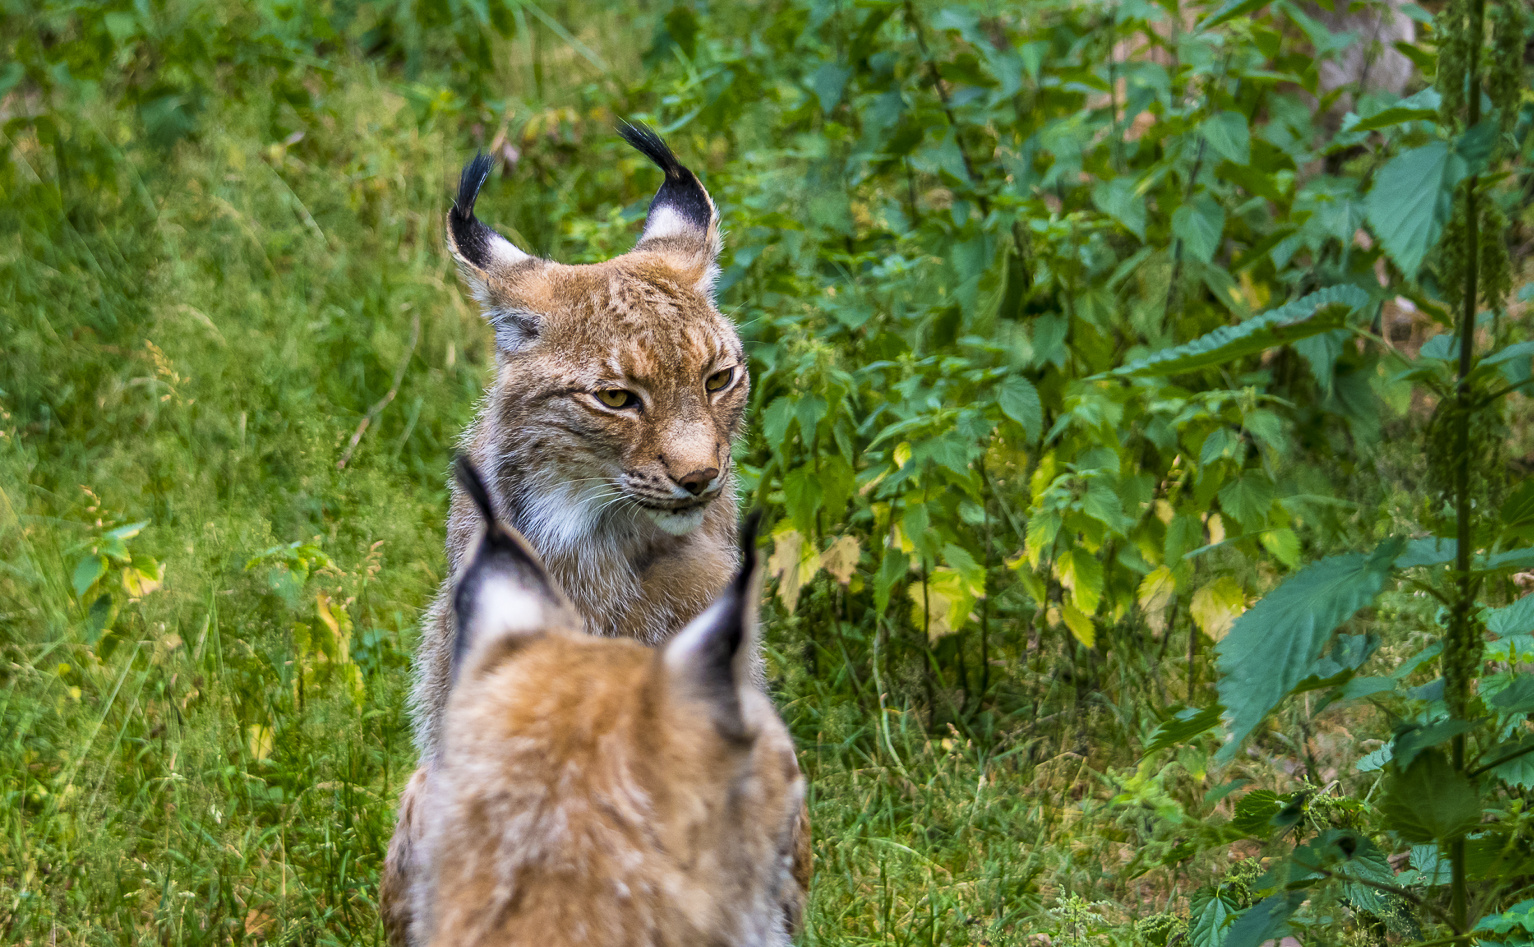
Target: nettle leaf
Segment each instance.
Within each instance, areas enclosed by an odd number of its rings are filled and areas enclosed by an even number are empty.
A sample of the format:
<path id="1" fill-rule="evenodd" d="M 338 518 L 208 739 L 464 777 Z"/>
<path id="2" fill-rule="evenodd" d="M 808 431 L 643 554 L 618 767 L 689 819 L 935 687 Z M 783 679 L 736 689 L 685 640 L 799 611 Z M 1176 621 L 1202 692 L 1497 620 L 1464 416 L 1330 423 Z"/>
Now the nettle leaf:
<path id="1" fill-rule="evenodd" d="M 1241 743 L 1282 700 L 1306 677 L 1336 630 L 1361 609 L 1373 602 L 1391 573 L 1404 541 L 1388 540 L 1369 555 L 1358 553 L 1321 559 L 1292 576 L 1238 618 L 1228 634 L 1216 647 L 1221 675 L 1217 691 L 1230 716 L 1231 741 L 1220 751 L 1219 760 L 1226 763 L 1234 756 Z"/>
<path id="2" fill-rule="evenodd" d="M 1268 0 L 1227 0 L 1200 23 L 1197 28 L 1202 31 L 1206 31 L 1237 17 L 1242 16 L 1255 12 L 1265 6 Z"/>
<path id="3" fill-rule="evenodd" d="M 1097 377 L 1109 375 L 1152 377 L 1183 373 L 1227 362 L 1314 335 L 1343 327 L 1348 316 L 1368 303 L 1368 294 L 1356 286 L 1345 285 L 1325 288 L 1233 326 L 1221 327 L 1191 342 L 1155 353 Z"/>
<path id="4" fill-rule="evenodd" d="M 762 412 L 762 427 L 763 435 L 770 449 L 775 453 L 782 454 L 787 447 L 788 431 L 794 419 L 794 402 L 790 397 L 780 396 L 772 401 Z"/>
<path id="5" fill-rule="evenodd" d="M 1505 607 L 1486 610 L 1481 614 L 1488 631 L 1499 637 L 1534 633 L 1534 595 L 1528 595 Z"/>
<path id="6" fill-rule="evenodd" d="M 1378 130 L 1411 121 L 1436 120 L 1441 99 L 1436 89 L 1428 87 L 1394 105 L 1362 118 L 1352 112 L 1344 117 L 1341 128 L 1342 132 L 1364 132 Z"/>
<path id="7" fill-rule="evenodd" d="M 1440 745 L 1456 736 L 1474 730 L 1474 725 L 1467 721 L 1455 719 L 1445 719 L 1426 725 L 1405 730 L 1397 735 L 1392 744 L 1392 757 L 1397 767 L 1410 767 L 1420 754 L 1426 750 Z"/>
<path id="8" fill-rule="evenodd" d="M 1200 124 L 1199 130 L 1206 142 L 1220 156 L 1237 165 L 1247 165 L 1250 161 L 1250 135 L 1246 117 L 1241 112 L 1223 111 L 1210 116 Z"/>
<path id="9" fill-rule="evenodd" d="M 1184 250 L 1191 258 L 1202 263 L 1209 263 L 1218 249 L 1225 222 L 1225 210 L 1208 192 L 1200 192 L 1190 201 L 1177 208 L 1172 217 L 1172 233 L 1182 242 Z"/>
<path id="10" fill-rule="evenodd" d="M 1388 827 L 1409 842 L 1453 841 L 1480 824 L 1482 809 L 1479 795 L 1468 776 L 1454 768 L 1442 751 L 1431 748 L 1422 752 L 1404 771 L 1399 770 L 1387 781 L 1385 797 L 1379 807 Z"/>
<path id="11" fill-rule="evenodd" d="M 1218 491 L 1221 510 L 1232 517 L 1248 532 L 1256 532 L 1264 526 L 1274 498 L 1274 488 L 1271 479 L 1261 471 L 1248 471 Z"/>
<path id="12" fill-rule="evenodd" d="M 1509 685 L 1487 699 L 1487 703 L 1500 714 L 1517 714 L 1534 712 L 1534 675 L 1524 674 L 1517 677 Z"/>
<path id="13" fill-rule="evenodd" d="M 1044 419 L 1042 405 L 1034 385 L 1021 375 L 1010 375 L 1002 381 L 998 394 L 998 405 L 1006 416 L 1023 427 L 1026 437 L 1030 443 L 1036 440 L 1042 432 Z"/>
<path id="14" fill-rule="evenodd" d="M 1489 772 L 1506 783 L 1526 789 L 1534 788 L 1534 735 L 1525 734 L 1519 739 L 1495 746 L 1482 755 L 1481 765 L 1490 767 Z"/>
<path id="15" fill-rule="evenodd" d="M 1241 914 L 1231 925 L 1221 947 L 1259 947 L 1264 943 L 1275 939 L 1286 927 L 1290 918 L 1306 899 L 1304 891 L 1282 891 L 1267 898 Z"/>
<path id="16" fill-rule="evenodd" d="M 1451 214 L 1453 189 L 1466 175 L 1469 165 L 1447 142 L 1439 140 L 1399 154 L 1380 170 L 1366 199 L 1366 217 L 1386 252 L 1409 280 L 1415 278 L 1425 257 L 1436 244 Z"/>
<path id="17" fill-rule="evenodd" d="M 1192 947 L 1219 947 L 1224 942 L 1227 929 L 1239 910 L 1239 904 L 1222 892 L 1218 893 L 1206 903 L 1190 926 L 1189 933 L 1189 942 Z"/>
<path id="18" fill-rule="evenodd" d="M 1095 184 L 1091 192 L 1092 200 L 1098 209 L 1116 220 L 1139 239 L 1144 241 L 1147 215 L 1144 197 L 1137 190 L 1136 181 L 1127 177 L 1120 177 Z"/>
<path id="19" fill-rule="evenodd" d="M 106 572 L 108 568 L 108 562 L 106 557 L 101 555 L 92 555 L 81 559 L 73 571 L 72 584 L 78 598 L 83 598 L 89 590 Z"/>

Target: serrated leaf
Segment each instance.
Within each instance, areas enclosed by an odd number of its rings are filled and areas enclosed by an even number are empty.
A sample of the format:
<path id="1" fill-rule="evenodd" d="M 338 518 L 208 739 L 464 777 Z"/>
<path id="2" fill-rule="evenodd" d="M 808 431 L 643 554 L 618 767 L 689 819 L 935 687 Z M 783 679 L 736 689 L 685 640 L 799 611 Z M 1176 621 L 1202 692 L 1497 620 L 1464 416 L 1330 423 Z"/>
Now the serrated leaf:
<path id="1" fill-rule="evenodd" d="M 1366 218 L 1384 249 L 1406 277 L 1414 280 L 1426 255 L 1436 244 L 1451 214 L 1453 189 L 1467 172 L 1466 162 L 1444 141 L 1435 141 L 1398 155 L 1381 168 L 1366 199 Z"/>
<path id="2" fill-rule="evenodd" d="M 1275 939 L 1286 927 L 1289 919 L 1305 900 L 1307 895 L 1302 891 L 1282 891 L 1267 898 L 1245 911 L 1230 926 L 1221 947 L 1259 947 L 1266 942 Z"/>
<path id="3" fill-rule="evenodd" d="M 1029 442 L 1037 440 L 1043 429 L 1043 410 L 1038 394 L 1033 384 L 1021 375 L 1010 375 L 1002 381 L 998 394 L 998 404 L 1004 414 L 1022 427 Z"/>
<path id="4" fill-rule="evenodd" d="M 1481 756 L 1481 766 L 1491 766 L 1490 772 L 1502 781 L 1525 789 L 1534 788 L 1534 735 L 1526 734 L 1517 739 L 1491 748 Z M 1498 759 L 1506 762 L 1497 763 Z"/>
<path id="5" fill-rule="evenodd" d="M 1197 26 L 1200 31 L 1206 31 L 1237 17 L 1252 13 L 1266 5 L 1269 0 L 1228 0 L 1214 11 Z"/>
<path id="6" fill-rule="evenodd" d="M 1211 148 L 1222 157 L 1237 165 L 1247 165 L 1250 160 L 1250 134 L 1246 117 L 1242 113 L 1234 111 L 1223 111 L 1208 117 L 1198 126 L 1200 133 Z"/>
<path id="7" fill-rule="evenodd" d="M 1226 218 L 1224 209 L 1209 193 L 1201 192 L 1190 201 L 1178 207 L 1172 218 L 1172 233 L 1181 241 L 1185 252 L 1193 259 L 1201 263 L 1209 263 L 1218 249 Z"/>
<path id="8" fill-rule="evenodd" d="M 1153 377 L 1182 373 L 1221 364 L 1277 346 L 1342 327 L 1348 315 L 1368 303 L 1368 294 L 1358 287 L 1345 285 L 1325 288 L 1234 326 L 1221 327 L 1191 342 L 1155 353 L 1105 374 Z"/>
<path id="9" fill-rule="evenodd" d="M 1262 546 L 1288 568 L 1293 568 L 1299 563 L 1301 555 L 1300 541 L 1292 529 L 1280 528 L 1264 531 L 1260 537 Z"/>
<path id="10" fill-rule="evenodd" d="M 1488 631 L 1499 637 L 1527 634 L 1534 632 L 1534 595 L 1527 595 L 1504 607 L 1486 610 L 1482 616 Z"/>
<path id="11" fill-rule="evenodd" d="M 844 586 L 849 584 L 861 555 L 861 547 L 857 537 L 849 535 L 844 535 L 833 542 L 820 557 L 820 568 L 824 570 L 840 584 Z"/>
<path id="12" fill-rule="evenodd" d="M 1524 674 L 1515 678 L 1509 685 L 1487 699 L 1487 703 L 1498 712 L 1504 714 L 1534 713 L 1534 675 Z"/>
<path id="13" fill-rule="evenodd" d="M 1072 598 L 1077 608 L 1089 616 L 1096 612 L 1104 587 L 1104 570 L 1102 562 L 1081 548 L 1074 548 L 1059 557 L 1056 564 L 1057 575 L 1062 585 L 1072 593 Z"/>
<path id="14" fill-rule="evenodd" d="M 1098 182 L 1093 188 L 1091 194 L 1094 204 L 1098 209 L 1116 220 L 1139 239 L 1144 241 L 1147 215 L 1144 196 L 1138 193 L 1135 181 L 1126 177 L 1119 177 L 1111 180 Z"/>
<path id="15" fill-rule="evenodd" d="M 1387 827 L 1411 842 L 1451 841 L 1474 829 L 1481 821 L 1481 801 L 1468 777 L 1454 768 L 1442 751 L 1432 748 L 1422 752 L 1406 770 L 1397 772 L 1386 782 L 1386 792 L 1380 806 Z"/>
<path id="16" fill-rule="evenodd" d="M 1239 905 L 1222 893 L 1218 893 L 1209 900 L 1191 923 L 1189 930 L 1189 942 L 1192 947 L 1220 947 L 1224 940 L 1228 927 L 1239 910 Z"/>
<path id="17" fill-rule="evenodd" d="M 1060 609 L 1061 617 L 1074 638 L 1087 648 L 1095 648 L 1095 625 L 1091 616 L 1077 608 L 1070 601 L 1060 603 Z"/>
<path id="18" fill-rule="evenodd" d="M 1272 505 L 1274 494 L 1272 481 L 1261 471 L 1250 470 L 1219 490 L 1218 494 L 1221 510 L 1237 521 L 1246 532 L 1256 532 L 1266 524 L 1268 511 Z"/>
<path id="19" fill-rule="evenodd" d="M 1397 767 L 1410 767 L 1419 755 L 1427 749 L 1440 745 L 1458 735 L 1471 731 L 1475 727 L 1470 722 L 1456 719 L 1445 719 L 1423 726 L 1410 728 L 1396 735 L 1391 745 L 1393 759 Z"/>
<path id="20" fill-rule="evenodd" d="M 72 584 L 78 598 L 83 598 L 90 589 L 106 572 L 108 568 L 108 562 L 105 556 L 99 555 L 92 555 L 79 560 L 72 574 Z"/>
<path id="21" fill-rule="evenodd" d="M 1341 128 L 1343 132 L 1362 132 L 1373 131 L 1412 121 L 1436 119 L 1441 98 L 1436 89 L 1427 87 L 1414 95 L 1402 100 L 1395 105 L 1363 118 L 1351 113 L 1344 118 Z"/>
<path id="22" fill-rule="evenodd" d="M 1403 543 L 1394 539 L 1383 544 L 1370 555 L 1353 554 L 1322 559 L 1294 574 L 1237 619 L 1227 636 L 1216 646 L 1221 674 L 1217 690 L 1230 715 L 1231 740 L 1219 753 L 1221 763 L 1233 757 L 1240 744 L 1307 674 L 1337 629 L 1380 593 Z"/>
<path id="23" fill-rule="evenodd" d="M 1198 590 L 1193 595 L 1189 610 L 1193 619 L 1201 631 L 1212 640 L 1217 642 L 1223 639 L 1246 608 L 1245 594 L 1240 585 L 1230 576 L 1221 576 Z"/>

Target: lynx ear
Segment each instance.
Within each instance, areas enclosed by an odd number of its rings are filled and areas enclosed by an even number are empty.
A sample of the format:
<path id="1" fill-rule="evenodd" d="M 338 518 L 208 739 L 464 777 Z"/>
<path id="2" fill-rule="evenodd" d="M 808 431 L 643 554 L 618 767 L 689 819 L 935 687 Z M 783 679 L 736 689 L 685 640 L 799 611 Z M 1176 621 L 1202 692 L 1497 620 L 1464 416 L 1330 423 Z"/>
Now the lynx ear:
<path id="1" fill-rule="evenodd" d="M 563 616 L 567 603 L 550 578 L 537 554 L 517 531 L 496 520 L 490 498 L 477 468 L 461 454 L 455 461 L 455 471 L 459 484 L 485 518 L 485 529 L 474 552 L 458 578 L 453 601 L 456 626 L 451 667 L 455 681 L 470 655 L 493 643 L 541 631 L 553 625 Z"/>
<path id="2" fill-rule="evenodd" d="M 455 201 L 447 216 L 447 234 L 448 246 L 470 291 L 483 308 L 487 319 L 495 330 L 499 347 L 506 352 L 515 351 L 538 334 L 538 316 L 522 304 L 517 285 L 542 269 L 546 262 L 528 254 L 476 218 L 474 208 L 479 192 L 490 173 L 493 162 L 489 155 L 478 153 L 463 169 Z"/>
<path id="3" fill-rule="evenodd" d="M 740 529 L 741 559 L 740 572 L 709 607 L 665 645 L 663 659 L 668 678 L 681 693 L 706 702 L 721 733 L 733 739 L 748 739 L 751 733 L 742 713 L 741 693 L 752 686 L 761 575 L 757 566 L 756 537 L 759 514 L 750 515 Z"/>
<path id="4" fill-rule="evenodd" d="M 713 201 L 695 174 L 680 163 L 674 154 L 659 136 L 647 126 L 626 123 L 618 130 L 621 136 L 664 171 L 665 179 L 651 203 L 642 235 L 635 249 L 659 252 L 703 294 L 710 296 L 718 273 L 717 260 L 721 247 L 718 211 Z"/>

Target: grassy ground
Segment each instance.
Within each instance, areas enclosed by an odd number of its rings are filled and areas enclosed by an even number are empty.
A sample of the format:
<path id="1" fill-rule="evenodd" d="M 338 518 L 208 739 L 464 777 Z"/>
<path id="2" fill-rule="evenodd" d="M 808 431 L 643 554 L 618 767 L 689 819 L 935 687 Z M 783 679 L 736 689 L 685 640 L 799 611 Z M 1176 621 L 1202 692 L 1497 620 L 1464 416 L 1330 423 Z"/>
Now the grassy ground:
<path id="1" fill-rule="evenodd" d="M 320 63 L 277 47 L 219 64 L 222 85 L 140 101 L 133 118 L 86 79 L 55 76 L 51 91 L 22 88 L 6 100 L 0 247 L 0 941 L 32 944 L 381 943 L 374 897 L 396 793 L 415 763 L 403 707 L 418 614 L 442 577 L 446 464 L 487 380 L 493 340 L 460 290 L 443 249 L 442 219 L 460 161 L 498 131 L 401 65 L 342 51 Z M 1058 943 L 1159 943 L 1201 884 L 1241 875 L 1257 847 L 1159 864 L 1207 830 L 1186 811 L 1226 812 L 1222 784 L 1294 788 L 1281 751 L 1211 779 L 1205 750 L 1169 750 L 1138 768 L 1132 746 L 1148 729 L 1127 701 L 1157 692 L 1168 703 L 1187 690 L 1180 671 L 1134 655 L 1081 677 L 1075 664 L 1023 645 L 996 658 L 994 706 L 960 726 L 937 724 L 913 681 L 850 681 L 828 644 L 836 591 L 823 576 L 795 618 L 775 613 L 768 639 L 774 682 L 811 779 L 817 872 L 806 943 L 1025 943 L 1046 932 Z M 509 142 L 519 167 L 487 192 L 483 213 L 543 252 L 570 261 L 606 257 L 632 240 L 655 174 L 608 139 L 581 136 L 613 125 L 601 70 L 639 70 L 639 48 L 624 31 L 657 29 L 654 16 L 605 14 L 568 43 L 546 28 L 500 46 L 488 76 L 527 135 Z M 803 168 L 711 156 L 711 183 L 725 205 L 755 200 L 754 181 Z M 1347 776 L 1366 732 L 1345 718 L 1327 725 L 1309 748 L 1311 769 Z M 195 122 L 195 135 L 176 134 L 176 115 Z"/>

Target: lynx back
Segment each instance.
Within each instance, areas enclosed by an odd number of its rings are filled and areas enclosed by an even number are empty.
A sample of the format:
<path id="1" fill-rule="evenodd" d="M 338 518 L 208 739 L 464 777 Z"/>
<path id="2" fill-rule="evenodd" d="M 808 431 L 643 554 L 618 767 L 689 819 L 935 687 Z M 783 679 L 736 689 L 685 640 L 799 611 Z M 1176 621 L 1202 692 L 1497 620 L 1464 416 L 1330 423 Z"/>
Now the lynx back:
<path id="1" fill-rule="evenodd" d="M 789 942 L 781 902 L 792 880 L 794 835 L 805 789 L 787 730 L 751 676 L 756 600 L 754 529 L 745 530 L 743 567 L 703 614 L 660 648 L 588 635 L 529 547 L 515 532 L 490 520 L 461 572 L 456 589 L 452 684 L 439 763 L 424 776 L 409 942 L 416 945 L 669 945 L 702 944 L 781 945 Z M 490 517 L 489 498 L 465 464 L 466 491 Z"/>

